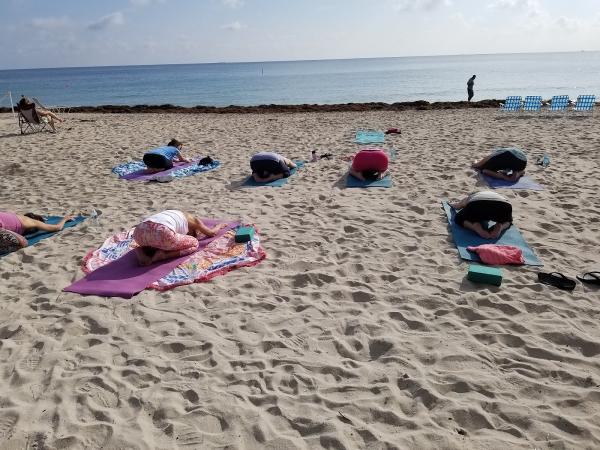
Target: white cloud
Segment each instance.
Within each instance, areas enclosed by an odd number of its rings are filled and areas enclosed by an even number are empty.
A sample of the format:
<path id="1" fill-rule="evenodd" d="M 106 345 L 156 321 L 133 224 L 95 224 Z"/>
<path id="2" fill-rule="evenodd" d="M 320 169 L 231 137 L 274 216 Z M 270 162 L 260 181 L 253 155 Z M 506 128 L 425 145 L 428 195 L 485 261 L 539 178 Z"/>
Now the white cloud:
<path id="1" fill-rule="evenodd" d="M 113 26 L 121 25 L 125 23 L 125 18 L 123 13 L 119 11 L 106 15 L 91 23 L 87 27 L 88 29 L 95 30 L 101 30 Z"/>
<path id="2" fill-rule="evenodd" d="M 47 17 L 45 18 L 34 18 L 28 23 L 32 26 L 39 29 L 49 30 L 53 30 L 66 27 L 69 25 L 69 19 L 66 17 Z"/>
<path id="3" fill-rule="evenodd" d="M 243 0 L 220 0 L 222 4 L 228 7 L 233 8 L 237 8 L 243 6 L 244 2 Z"/>
<path id="4" fill-rule="evenodd" d="M 533 17 L 538 16 L 542 14 L 542 8 L 541 4 L 539 0 L 495 0 L 489 4 L 489 8 L 504 10 L 518 10 L 525 11 L 528 15 Z"/>
<path id="5" fill-rule="evenodd" d="M 224 25 L 220 28 L 233 31 L 239 31 L 247 27 L 245 27 L 245 26 L 238 21 L 236 21 L 229 24 Z"/>
<path id="6" fill-rule="evenodd" d="M 442 6 L 449 6 L 452 2 L 449 0 L 395 0 L 394 3 L 395 3 L 394 8 L 399 11 L 412 11 L 421 10 L 430 11 Z"/>
<path id="7" fill-rule="evenodd" d="M 565 17 L 566 16 L 561 16 L 554 21 L 554 25 L 561 29 L 572 32 L 572 31 L 576 31 L 580 30 L 585 27 L 585 24 L 580 21 L 581 20 Z"/>
<path id="8" fill-rule="evenodd" d="M 162 4 L 166 3 L 166 0 L 129 0 L 132 5 L 137 6 L 147 6 L 153 4 Z"/>

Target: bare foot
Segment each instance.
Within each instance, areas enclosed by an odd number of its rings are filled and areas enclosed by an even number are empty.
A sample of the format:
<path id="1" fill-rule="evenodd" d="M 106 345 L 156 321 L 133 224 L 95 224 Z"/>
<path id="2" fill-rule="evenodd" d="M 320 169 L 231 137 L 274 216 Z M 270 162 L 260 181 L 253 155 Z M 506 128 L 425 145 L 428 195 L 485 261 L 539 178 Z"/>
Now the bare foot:
<path id="1" fill-rule="evenodd" d="M 140 266 L 148 266 L 153 263 L 152 262 L 152 257 L 147 254 L 146 253 L 142 247 L 139 247 L 135 249 L 137 261 Z"/>

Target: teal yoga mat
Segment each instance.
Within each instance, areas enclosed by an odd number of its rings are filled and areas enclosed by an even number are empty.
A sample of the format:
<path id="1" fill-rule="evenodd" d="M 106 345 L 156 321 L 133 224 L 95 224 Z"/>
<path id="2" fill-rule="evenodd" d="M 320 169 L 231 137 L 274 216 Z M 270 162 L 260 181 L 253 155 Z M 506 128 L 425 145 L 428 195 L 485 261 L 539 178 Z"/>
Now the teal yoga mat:
<path id="1" fill-rule="evenodd" d="M 35 231 L 37 232 L 30 233 L 24 236 L 28 242 L 28 246 L 33 245 L 44 239 L 46 239 L 60 232 Z M 87 218 L 84 216 L 78 216 L 73 219 L 65 223 L 64 228 L 70 228 L 75 226 L 83 222 Z M 62 216 L 48 216 L 44 218 L 47 224 L 57 224 L 62 218 Z M 5 254 L 1 254 L 0 257 L 7 255 Z"/>
<path id="2" fill-rule="evenodd" d="M 303 161 L 294 161 L 297 167 L 293 169 L 291 169 L 291 173 L 290 177 L 280 179 L 266 183 L 262 183 L 256 182 L 252 176 L 249 176 L 244 182 L 242 186 L 245 187 L 280 187 L 286 184 L 291 177 L 301 168 L 304 166 L 305 162 Z"/>
<path id="3" fill-rule="evenodd" d="M 363 181 L 353 176 L 348 173 L 346 179 L 346 188 L 364 188 L 379 187 L 388 188 L 392 187 L 392 180 L 390 174 L 380 180 L 372 181 Z"/>
<path id="4" fill-rule="evenodd" d="M 356 132 L 355 143 L 360 144 L 379 144 L 385 142 L 385 134 L 381 131 L 372 131 L 360 130 Z"/>
<path id="5" fill-rule="evenodd" d="M 496 240 L 482 238 L 472 231 L 464 228 L 456 224 L 454 220 L 457 212 L 451 207 L 446 200 L 442 200 L 442 204 L 448 220 L 455 244 L 457 247 L 461 258 L 469 261 L 482 262 L 476 253 L 468 252 L 467 246 L 476 246 L 484 244 L 510 245 L 522 249 L 525 265 L 538 266 L 543 266 L 543 264 L 528 245 L 519 231 L 514 225 L 507 230 Z"/>

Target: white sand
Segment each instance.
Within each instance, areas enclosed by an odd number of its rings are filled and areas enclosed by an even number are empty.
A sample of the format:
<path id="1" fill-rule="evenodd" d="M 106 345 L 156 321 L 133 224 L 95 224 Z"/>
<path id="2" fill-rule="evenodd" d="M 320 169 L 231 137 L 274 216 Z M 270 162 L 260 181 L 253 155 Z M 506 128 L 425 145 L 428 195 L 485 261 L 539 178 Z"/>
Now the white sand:
<path id="1" fill-rule="evenodd" d="M 18 135 L 9 115 L 0 115 L 1 209 L 59 214 L 97 208 L 103 213 L 99 226 L 82 225 L 0 260 L 1 321 L 0 326 L 0 449 L 65 448 L 389 449 L 599 448 L 600 444 L 600 290 L 580 284 L 572 294 L 537 283 L 536 268 L 505 268 L 502 288 L 474 284 L 464 279 L 468 264 L 459 259 L 438 200 L 443 197 L 454 198 L 482 187 L 467 166 L 496 146 L 520 145 L 534 158 L 547 151 L 553 160 L 546 171 L 530 163 L 529 174 L 547 188 L 542 192 L 502 191 L 513 202 L 515 222 L 544 264 L 544 271 L 559 271 L 571 276 L 600 268 L 599 119 L 498 118 L 495 111 L 472 111 L 235 115 L 71 115 L 58 134 Z M 201 216 L 248 219 L 260 227 L 268 259 L 257 267 L 238 270 L 214 280 L 161 293 L 147 290 L 129 301 L 60 293 L 62 288 L 83 275 L 79 266 L 84 255 L 111 234 L 136 224 L 141 217 L 168 207 L 197 212 Z M 310 164 L 282 188 L 234 189 L 247 173 L 248 159 L 255 150 L 276 150 L 292 158 L 308 158 L 312 148 L 341 155 L 354 152 L 353 133 L 358 128 L 382 129 L 400 126 L 404 135 L 388 139 L 399 154 L 392 166 L 393 189 L 339 189 L 346 165 L 341 159 Z M 224 164 L 219 170 L 166 184 L 121 182 L 109 170 L 118 163 L 139 158 L 145 149 L 164 143 L 173 136 L 182 140 L 196 152 L 220 158 Z"/>

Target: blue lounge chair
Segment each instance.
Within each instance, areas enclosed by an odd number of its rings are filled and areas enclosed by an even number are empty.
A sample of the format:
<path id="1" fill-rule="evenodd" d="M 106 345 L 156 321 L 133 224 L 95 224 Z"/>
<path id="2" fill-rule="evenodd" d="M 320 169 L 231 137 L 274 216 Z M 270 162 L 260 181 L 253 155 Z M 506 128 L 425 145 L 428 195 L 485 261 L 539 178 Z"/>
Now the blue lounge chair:
<path id="1" fill-rule="evenodd" d="M 552 113 L 559 112 L 566 112 L 569 104 L 570 100 L 568 95 L 559 95 L 552 97 L 550 105 L 548 111 Z"/>
<path id="2" fill-rule="evenodd" d="M 505 103 L 501 104 L 500 105 L 500 111 L 503 112 L 519 112 L 521 108 L 521 105 L 522 101 L 521 96 L 508 96 L 506 99 Z"/>
<path id="3" fill-rule="evenodd" d="M 595 105 L 595 95 L 579 95 L 576 103 L 572 111 L 579 112 L 590 112 L 591 115 L 593 115 L 593 109 Z"/>
<path id="4" fill-rule="evenodd" d="M 523 106 L 522 110 L 525 112 L 539 112 L 541 111 L 542 103 L 542 97 L 540 96 L 526 96 L 524 100 Z"/>

